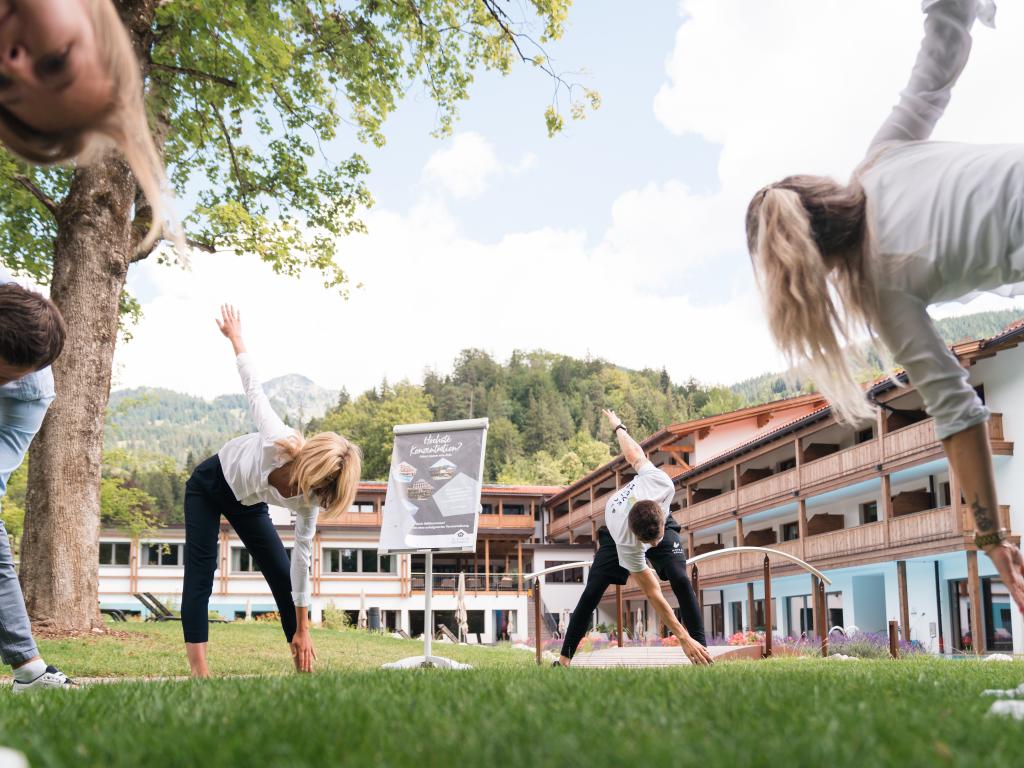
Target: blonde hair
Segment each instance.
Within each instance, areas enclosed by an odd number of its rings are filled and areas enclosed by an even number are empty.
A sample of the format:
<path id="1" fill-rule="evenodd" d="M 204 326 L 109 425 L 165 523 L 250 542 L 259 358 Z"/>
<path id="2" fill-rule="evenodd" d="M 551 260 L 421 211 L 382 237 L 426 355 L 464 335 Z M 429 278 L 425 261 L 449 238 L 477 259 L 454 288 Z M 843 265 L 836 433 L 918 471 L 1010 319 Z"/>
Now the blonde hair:
<path id="1" fill-rule="evenodd" d="M 148 203 L 152 213 L 149 230 L 140 247 L 147 248 L 154 244 L 164 229 L 163 222 L 171 213 L 164 204 L 162 196 L 166 187 L 166 177 L 162 160 L 151 135 L 146 115 L 140 66 L 128 34 L 111 0 L 87 0 L 102 68 L 112 81 L 112 93 L 110 102 L 95 121 L 58 132 L 42 132 L 25 123 L 9 111 L 0 107 L 0 140 L 13 152 L 25 160 L 37 164 L 54 164 L 73 159 L 87 163 L 98 155 L 104 144 L 111 142 L 121 151 Z M 181 234 L 175 232 L 176 244 L 183 253 Z"/>
<path id="2" fill-rule="evenodd" d="M 309 503 L 319 505 L 323 518 L 330 519 L 348 511 L 356 495 L 361 474 L 361 451 L 356 445 L 342 436 L 332 432 L 321 432 L 307 439 L 298 434 L 275 443 L 285 459 L 294 463 L 291 476 L 293 482 Z"/>
<path id="3" fill-rule="evenodd" d="M 806 369 L 819 389 L 832 404 L 840 421 L 856 425 L 874 416 L 875 411 L 856 378 L 857 364 L 864 358 L 855 347 L 867 337 L 869 345 L 879 348 L 873 329 L 877 325 L 879 313 L 875 274 L 875 246 L 863 187 L 855 180 L 847 185 L 819 176 L 792 176 L 759 191 L 748 205 L 746 224 L 749 249 L 772 336 L 793 366 Z"/>

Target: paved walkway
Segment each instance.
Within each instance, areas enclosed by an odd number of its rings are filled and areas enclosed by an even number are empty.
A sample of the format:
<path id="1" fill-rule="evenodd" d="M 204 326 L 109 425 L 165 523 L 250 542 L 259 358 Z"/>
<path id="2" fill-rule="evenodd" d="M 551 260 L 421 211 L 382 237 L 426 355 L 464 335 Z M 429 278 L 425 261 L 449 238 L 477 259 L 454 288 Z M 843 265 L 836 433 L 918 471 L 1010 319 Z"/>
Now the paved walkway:
<path id="1" fill-rule="evenodd" d="M 613 667 L 664 667 L 690 665 L 690 661 L 678 647 L 628 647 L 612 648 L 589 652 L 577 653 L 572 660 L 572 667 L 608 668 Z M 761 658 L 761 646 L 712 646 L 708 649 L 715 661 L 751 660 Z"/>

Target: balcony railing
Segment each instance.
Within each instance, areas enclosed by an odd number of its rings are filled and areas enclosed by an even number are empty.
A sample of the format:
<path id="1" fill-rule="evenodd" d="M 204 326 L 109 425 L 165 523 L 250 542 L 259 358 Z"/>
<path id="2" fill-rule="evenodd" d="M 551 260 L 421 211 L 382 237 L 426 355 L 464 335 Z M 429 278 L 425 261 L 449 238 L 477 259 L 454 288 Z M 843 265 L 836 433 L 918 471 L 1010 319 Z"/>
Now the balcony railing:
<path id="1" fill-rule="evenodd" d="M 739 506 L 745 506 L 768 501 L 783 496 L 791 496 L 793 491 L 797 486 L 798 473 L 795 469 L 786 471 L 740 487 L 739 492 Z"/>
<path id="2" fill-rule="evenodd" d="M 856 552 L 871 551 L 885 546 L 885 521 L 880 521 L 807 537 L 805 541 L 805 558 L 810 561 L 846 555 Z"/>
<path id="3" fill-rule="evenodd" d="M 497 529 L 528 533 L 532 533 L 535 527 L 535 522 L 533 516 L 526 514 L 519 515 L 501 514 L 481 514 L 479 517 L 479 529 Z"/>
<path id="4" fill-rule="evenodd" d="M 809 562 L 826 564 L 830 560 L 860 554 L 867 554 L 886 549 L 886 525 L 885 520 L 806 537 L 803 541 L 793 540 L 771 545 L 772 549 L 803 557 Z M 888 548 L 895 548 L 948 540 L 966 543 L 973 528 L 966 509 L 956 512 L 949 506 L 893 517 L 889 523 Z M 720 580 L 732 577 L 741 580 L 756 579 L 762 564 L 760 559 L 738 551 L 735 556 L 718 558 L 702 564 L 699 570 L 701 580 Z M 1008 506 L 1000 506 L 1001 526 L 1010 528 L 1010 511 Z"/>
<path id="5" fill-rule="evenodd" d="M 494 593 L 515 593 L 519 590 L 520 578 L 518 574 L 481 574 L 475 575 L 467 574 L 465 578 L 465 593 L 474 595 L 487 592 Z M 447 593 L 456 594 L 458 587 L 458 574 L 444 573 L 434 573 L 432 577 L 432 588 L 435 593 Z M 414 592 L 425 592 L 425 573 L 413 573 L 410 577 L 410 589 Z"/>
<path id="6" fill-rule="evenodd" d="M 736 491 L 726 491 L 719 495 L 707 500 L 692 505 L 681 511 L 680 515 L 683 519 L 683 522 L 692 528 L 705 521 L 727 514 L 736 509 Z"/>
<path id="7" fill-rule="evenodd" d="M 789 470 L 689 506 L 675 514 L 679 522 L 693 530 L 728 518 L 733 511 L 742 515 L 749 511 L 757 511 L 789 497 L 798 489 L 802 496 L 809 496 L 826 486 L 841 484 L 845 479 L 876 474 L 880 460 L 897 466 L 928 460 L 941 454 L 942 448 L 935 434 L 933 419 L 929 418 L 912 425 L 876 438 L 813 461 L 802 464 L 799 469 Z M 593 502 L 584 504 L 554 520 L 549 527 L 549 535 L 557 536 L 597 518 L 602 513 L 609 494 L 604 494 Z M 1006 453 L 1011 450 L 1004 436 L 1002 414 L 993 413 L 989 423 L 989 432 L 995 451 Z"/>
<path id="8" fill-rule="evenodd" d="M 879 456 L 878 441 L 869 441 L 802 465 L 800 469 L 800 483 L 803 488 L 808 488 L 820 484 L 833 481 L 877 465 Z"/>

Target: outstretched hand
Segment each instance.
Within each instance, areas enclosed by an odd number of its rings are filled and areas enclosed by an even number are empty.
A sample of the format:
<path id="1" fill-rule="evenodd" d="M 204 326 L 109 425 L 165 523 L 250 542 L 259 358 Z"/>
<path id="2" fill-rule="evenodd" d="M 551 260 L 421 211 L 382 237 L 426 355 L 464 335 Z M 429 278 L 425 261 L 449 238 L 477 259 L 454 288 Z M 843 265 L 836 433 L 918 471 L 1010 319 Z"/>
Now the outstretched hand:
<path id="1" fill-rule="evenodd" d="M 709 666 L 713 664 L 713 659 L 709 651 L 700 643 L 692 637 L 685 637 L 680 643 L 682 649 L 692 663 L 697 666 Z"/>
<path id="2" fill-rule="evenodd" d="M 220 331 L 224 336 L 230 340 L 241 338 L 241 325 L 240 312 L 232 305 L 224 303 L 221 307 L 221 319 L 214 319 Z"/>
<path id="3" fill-rule="evenodd" d="M 1009 542 L 1003 542 L 998 545 L 989 549 L 986 553 L 996 567 L 1004 584 L 1007 588 L 1018 609 L 1024 612 L 1024 553 L 1015 545 Z"/>
<path id="4" fill-rule="evenodd" d="M 610 426 L 613 430 L 623 422 L 611 409 L 604 409 L 603 414 L 609 422 Z"/>
<path id="5" fill-rule="evenodd" d="M 294 663 L 297 671 L 302 672 L 309 673 L 313 672 L 313 663 L 317 658 L 311 637 L 308 630 L 298 630 L 293 637 L 290 645 Z"/>

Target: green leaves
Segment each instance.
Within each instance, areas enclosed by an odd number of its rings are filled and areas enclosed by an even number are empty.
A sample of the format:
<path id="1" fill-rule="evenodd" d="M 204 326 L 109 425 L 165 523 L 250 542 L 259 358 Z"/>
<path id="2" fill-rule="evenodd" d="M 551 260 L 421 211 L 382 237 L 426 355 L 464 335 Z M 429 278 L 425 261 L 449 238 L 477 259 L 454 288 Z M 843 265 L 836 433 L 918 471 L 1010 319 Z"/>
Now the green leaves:
<path id="1" fill-rule="evenodd" d="M 159 5 L 143 56 L 148 104 L 180 206 L 190 200 L 191 210 L 178 210 L 190 240 L 202 250 L 254 253 L 284 275 L 295 276 L 308 269 L 321 273 L 325 287 L 346 291 L 347 278 L 337 261 L 339 237 L 364 230 L 359 213 L 374 203 L 365 182 L 370 168 L 354 147 L 358 142 L 384 145 L 384 123 L 405 93 L 421 86 L 437 107 L 435 135 L 449 135 L 476 71 L 484 68 L 509 74 L 517 63 L 528 61 L 555 81 L 556 93 L 567 90 L 573 119 L 598 106 L 600 98 L 585 90 L 583 101 L 574 101 L 574 87 L 553 71 L 541 45 L 562 36 L 571 0 L 534 0 L 518 9 L 498 0 L 356 0 L 344 3 L 328 0 L 170 0 Z M 30 169 L 0 149 L 0 248 L 4 264 L 43 283 L 48 282 L 57 227 L 53 211 L 67 195 L 73 168 Z M 328 156 L 324 145 L 346 135 L 354 146 L 347 157 Z M 551 104 L 543 117 L 551 135 L 565 124 L 556 104 Z M 120 310 L 131 318 L 138 315 L 138 305 L 126 296 Z M 543 31 L 536 40 L 530 34 L 538 24 Z"/>

